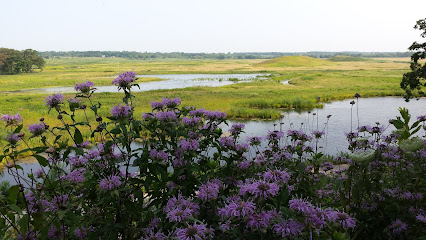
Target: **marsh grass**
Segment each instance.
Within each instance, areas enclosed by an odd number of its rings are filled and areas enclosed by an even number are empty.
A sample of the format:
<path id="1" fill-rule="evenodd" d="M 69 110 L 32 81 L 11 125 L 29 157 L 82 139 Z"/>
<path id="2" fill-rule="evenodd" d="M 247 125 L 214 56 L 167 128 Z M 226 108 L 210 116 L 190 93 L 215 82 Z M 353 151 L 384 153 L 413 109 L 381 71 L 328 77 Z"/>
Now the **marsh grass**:
<path id="1" fill-rule="evenodd" d="M 51 114 L 46 117 L 47 110 L 42 100 L 49 94 L 33 92 L 7 92 L 11 91 L 61 86 L 70 87 L 82 81 L 93 81 L 96 86 L 109 85 L 118 71 L 132 70 L 139 74 L 161 74 L 216 73 L 230 74 L 235 73 L 271 73 L 268 79 L 258 79 L 248 82 L 239 82 L 232 85 L 220 87 L 194 87 L 182 89 L 160 90 L 134 93 L 138 100 L 134 105 L 136 113 L 140 116 L 144 111 L 148 111 L 149 103 L 154 100 L 159 100 L 163 97 L 173 98 L 178 97 L 187 105 L 205 109 L 226 111 L 229 118 L 261 119 L 278 118 L 282 110 L 301 109 L 308 109 L 319 107 L 325 102 L 344 99 L 353 97 L 354 93 L 358 92 L 364 97 L 391 96 L 400 96 L 404 93 L 398 88 L 402 74 L 409 70 L 408 58 L 379 59 L 380 61 L 335 62 L 319 59 L 314 60 L 327 61 L 332 64 L 292 67 L 290 63 L 286 66 L 265 68 L 262 64 L 257 64 L 265 60 L 260 59 L 250 60 L 195 60 L 173 59 L 147 60 L 132 60 L 116 58 L 65 58 L 47 60 L 47 65 L 44 71 L 30 74 L 8 75 L 0 75 L 0 113 L 7 114 L 19 112 L 25 120 L 25 125 L 36 123 L 40 117 L 45 117 L 49 125 L 54 126 L 60 122 Z M 96 93 L 93 98 L 102 104 L 101 114 L 108 115 L 111 107 L 116 104 L 120 93 Z M 139 78 L 138 82 L 159 80 L 155 78 Z M 299 64 L 303 58 L 299 57 L 293 59 L 293 66 Z M 290 79 L 290 84 L 285 85 L 280 82 Z M 320 96 L 321 102 L 316 103 L 315 98 Z M 66 94 L 66 98 L 71 98 L 73 94 Z"/>

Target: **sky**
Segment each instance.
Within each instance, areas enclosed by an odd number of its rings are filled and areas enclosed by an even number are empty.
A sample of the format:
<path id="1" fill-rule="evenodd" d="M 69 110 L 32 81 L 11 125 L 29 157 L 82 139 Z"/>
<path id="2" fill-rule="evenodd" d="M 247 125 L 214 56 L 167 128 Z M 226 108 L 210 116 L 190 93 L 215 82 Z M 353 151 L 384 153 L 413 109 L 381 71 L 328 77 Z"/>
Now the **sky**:
<path id="1" fill-rule="evenodd" d="M 208 53 L 247 52 L 297 52 L 320 51 L 351 51 L 374 52 L 405 51 L 415 41 L 425 41 L 420 36 L 420 31 L 413 28 L 417 20 L 425 18 L 426 0 L 243 0 L 71 0 L 0 0 L 0 47 L 12 48 L 21 50 L 29 48 L 41 51 L 126 51 L 149 52 L 204 52 Z"/>

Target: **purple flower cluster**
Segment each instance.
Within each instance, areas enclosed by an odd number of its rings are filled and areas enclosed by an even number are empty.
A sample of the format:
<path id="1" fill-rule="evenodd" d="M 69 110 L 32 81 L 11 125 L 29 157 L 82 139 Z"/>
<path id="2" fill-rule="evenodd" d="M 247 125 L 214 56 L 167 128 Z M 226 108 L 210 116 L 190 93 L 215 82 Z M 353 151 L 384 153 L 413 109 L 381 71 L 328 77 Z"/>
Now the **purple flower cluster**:
<path id="1" fill-rule="evenodd" d="M 226 118 L 227 114 L 225 112 L 215 111 L 204 111 L 204 114 L 205 118 L 211 121 L 225 120 L 224 119 Z"/>
<path id="2" fill-rule="evenodd" d="M 70 182 L 73 183 L 80 183 L 84 181 L 85 179 L 84 174 L 86 171 L 86 169 L 85 168 L 81 168 L 79 169 L 75 169 L 67 174 L 65 178 Z"/>
<path id="3" fill-rule="evenodd" d="M 230 129 L 229 131 L 232 135 L 236 136 L 240 134 L 244 128 L 245 126 L 245 124 L 239 123 L 237 124 L 233 124 Z"/>
<path id="4" fill-rule="evenodd" d="M 21 114 L 16 113 L 15 115 L 2 115 L 1 120 L 5 122 L 6 123 L 6 127 L 9 126 L 18 126 L 21 122 L 22 124 L 23 120 L 20 115 Z"/>
<path id="5" fill-rule="evenodd" d="M 252 215 L 255 211 L 256 210 L 256 206 L 254 202 L 250 201 L 242 201 L 237 195 L 237 198 L 229 201 L 228 202 L 223 208 L 219 208 L 218 210 L 218 214 L 223 218 L 221 219 L 235 217 L 240 218 Z"/>
<path id="6" fill-rule="evenodd" d="M 128 117 L 132 112 L 132 108 L 130 106 L 124 105 L 117 105 L 119 106 L 114 106 L 111 110 L 111 112 L 112 116 L 118 119 L 122 119 Z"/>
<path id="7" fill-rule="evenodd" d="M 191 118 L 185 117 L 182 119 L 182 123 L 187 126 L 198 126 L 203 123 L 203 122 L 201 117 L 193 117 Z"/>
<path id="8" fill-rule="evenodd" d="M 190 201 L 186 199 L 181 195 L 179 193 L 178 197 L 174 197 L 168 200 L 168 201 L 163 211 L 166 215 L 167 219 L 171 222 L 182 222 L 189 218 L 190 217 L 195 217 L 199 212 L 199 207 L 197 204 Z"/>
<path id="9" fill-rule="evenodd" d="M 303 199 L 299 198 L 294 198 L 289 201 L 289 208 L 301 213 L 304 215 L 306 223 L 312 226 L 317 229 L 321 229 L 325 227 L 328 222 L 335 222 L 339 223 L 342 227 L 346 229 L 351 228 L 353 229 L 356 225 L 355 220 L 345 213 L 337 211 L 330 209 L 326 209 L 324 210 L 319 207 L 315 207 L 309 202 Z"/>
<path id="10" fill-rule="evenodd" d="M 288 130 L 287 133 L 288 136 L 291 137 L 292 141 L 296 141 L 298 140 L 303 142 L 312 140 L 312 137 L 306 134 L 301 130 Z M 319 132 L 316 134 L 320 134 L 320 132 Z"/>
<path id="11" fill-rule="evenodd" d="M 263 173 L 263 176 L 265 180 L 275 182 L 282 183 L 286 183 L 288 182 L 290 178 L 290 174 L 284 170 L 280 170 L 276 169 L 277 170 L 269 170 Z"/>
<path id="12" fill-rule="evenodd" d="M 204 201 L 208 201 L 210 200 L 217 199 L 218 197 L 219 190 L 223 187 L 223 183 L 219 180 L 218 179 L 214 179 L 210 181 L 208 181 L 200 186 L 199 189 L 197 196 L 200 199 Z"/>
<path id="13" fill-rule="evenodd" d="M 94 85 L 94 83 L 90 81 L 86 81 L 88 82 L 80 83 L 76 84 L 75 86 L 75 90 L 78 91 L 79 91 L 84 94 L 88 94 Z"/>
<path id="14" fill-rule="evenodd" d="M 213 229 L 208 229 L 206 225 L 204 224 L 200 224 L 194 223 L 193 225 L 189 225 L 185 228 L 177 228 L 175 232 L 175 235 L 178 240 L 195 240 L 212 239 L 213 235 Z"/>
<path id="15" fill-rule="evenodd" d="M 426 121 L 426 115 L 420 115 L 422 116 L 417 116 L 417 121 L 423 122 Z"/>
<path id="16" fill-rule="evenodd" d="M 273 131 L 268 131 L 268 133 L 266 137 L 265 138 L 269 141 L 277 141 L 281 139 L 284 135 L 285 134 L 281 131 L 276 131 L 277 130 Z"/>
<path id="17" fill-rule="evenodd" d="M 249 145 L 256 146 L 260 145 L 262 141 L 262 137 L 249 137 L 248 136 L 247 141 L 251 144 Z"/>
<path id="18" fill-rule="evenodd" d="M 163 98 L 162 101 L 158 102 L 153 101 L 152 103 L 151 101 L 151 106 L 153 110 L 160 110 L 168 108 L 169 109 L 173 109 L 180 105 L 181 104 L 181 100 L 178 98 L 171 99 L 167 98 Z"/>
<path id="19" fill-rule="evenodd" d="M 161 122 L 165 123 L 176 122 L 177 120 L 177 116 L 175 112 L 173 111 L 164 111 L 159 112 L 154 115 L 155 119 L 159 120 Z"/>
<path id="20" fill-rule="evenodd" d="M 397 236 L 404 232 L 408 229 L 407 226 L 407 224 L 399 219 L 398 219 L 393 222 L 392 223 L 392 224 L 388 226 L 389 231 L 389 235 L 393 236 Z"/>
<path id="21" fill-rule="evenodd" d="M 113 175 L 108 177 L 107 177 L 101 180 L 99 184 L 99 188 L 102 190 L 106 191 L 111 190 L 118 188 L 121 184 L 121 181 L 119 176 Z"/>
<path id="22" fill-rule="evenodd" d="M 279 235 L 283 238 L 289 237 L 291 239 L 301 234 L 305 227 L 304 224 L 293 220 L 294 219 L 287 219 L 289 220 L 284 220 L 280 223 L 274 225 L 273 228 L 274 232 Z"/>
<path id="23" fill-rule="evenodd" d="M 181 147 L 183 151 L 196 151 L 199 147 L 199 141 L 194 139 L 186 139 L 188 140 L 183 139 L 180 143 L 180 147 Z"/>
<path id="24" fill-rule="evenodd" d="M 16 145 L 21 139 L 21 137 L 17 134 L 12 134 L 8 135 L 5 137 L 7 142 L 8 142 L 12 145 Z"/>
<path id="25" fill-rule="evenodd" d="M 252 195 L 257 198 L 268 199 L 272 197 L 277 195 L 279 191 L 279 186 L 275 183 L 273 182 L 271 183 L 264 180 L 256 180 L 258 181 L 253 181 L 251 184 L 250 182 L 243 184 L 240 188 L 240 195 L 245 196 L 248 192 Z"/>
<path id="26" fill-rule="evenodd" d="M 157 151 L 156 149 L 152 149 L 149 154 L 150 154 L 150 157 L 155 160 L 160 161 L 164 161 L 168 159 L 168 154 L 166 152 L 162 151 Z"/>
<path id="27" fill-rule="evenodd" d="M 57 110 L 58 112 L 60 109 L 62 103 L 63 105 L 64 98 L 65 100 L 64 95 L 60 94 L 54 94 L 50 96 L 49 96 L 44 99 L 45 105 L 49 107 L 49 110 L 53 108 Z"/>
<path id="28" fill-rule="evenodd" d="M 129 89 L 131 88 L 131 84 L 135 81 L 136 73 L 131 71 L 130 71 L 120 74 L 114 81 L 113 79 L 112 84 L 116 85 L 118 88 L 119 89 Z"/>
<path id="29" fill-rule="evenodd" d="M 277 216 L 277 213 L 274 211 L 261 211 L 261 212 L 250 215 L 248 217 L 247 223 L 246 223 L 248 228 L 250 228 L 253 230 L 260 230 L 268 228 L 271 222 L 271 220 Z"/>
<path id="30" fill-rule="evenodd" d="M 312 135 L 317 139 L 321 138 L 325 133 L 324 131 L 320 131 L 314 130 L 316 131 L 312 131 Z"/>
<path id="31" fill-rule="evenodd" d="M 33 124 L 28 126 L 28 129 L 30 133 L 34 136 L 38 136 L 43 134 L 46 130 L 46 124 L 43 122 L 42 122 L 38 124 Z"/>

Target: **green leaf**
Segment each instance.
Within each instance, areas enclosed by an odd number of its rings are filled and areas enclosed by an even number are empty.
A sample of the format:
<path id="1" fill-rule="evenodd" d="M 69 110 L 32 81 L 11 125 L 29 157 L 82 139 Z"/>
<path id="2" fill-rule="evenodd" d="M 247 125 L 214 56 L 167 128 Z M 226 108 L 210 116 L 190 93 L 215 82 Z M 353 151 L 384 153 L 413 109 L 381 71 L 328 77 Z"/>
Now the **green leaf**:
<path id="1" fill-rule="evenodd" d="M 29 218 L 27 214 L 25 214 L 19 221 L 18 223 L 20 227 L 21 233 L 24 237 L 27 233 L 28 229 L 28 224 Z"/>
<path id="2" fill-rule="evenodd" d="M 40 165 L 44 167 L 48 165 L 48 160 L 45 158 L 39 155 L 33 155 L 33 157 L 35 157 L 39 163 Z"/>
<path id="3" fill-rule="evenodd" d="M 14 211 L 19 214 L 22 214 L 22 210 L 15 204 L 12 204 L 8 207 Z"/>
<path id="4" fill-rule="evenodd" d="M 14 131 L 15 134 L 20 132 L 22 130 L 23 126 L 22 124 L 18 126 Z"/>
<path id="5" fill-rule="evenodd" d="M 395 128 L 400 129 L 401 129 L 405 126 L 404 125 L 402 121 L 398 119 L 394 119 L 392 123 L 395 127 Z"/>
<path id="6" fill-rule="evenodd" d="M 77 128 L 75 128 L 74 141 L 75 139 L 76 144 L 81 144 L 83 142 L 83 138 L 81 133 L 79 129 Z"/>
<path id="7" fill-rule="evenodd" d="M 8 198 L 11 203 L 15 204 L 16 202 L 17 197 L 19 190 L 19 186 L 17 185 L 13 185 L 15 186 L 11 186 L 8 191 L 9 193 Z"/>

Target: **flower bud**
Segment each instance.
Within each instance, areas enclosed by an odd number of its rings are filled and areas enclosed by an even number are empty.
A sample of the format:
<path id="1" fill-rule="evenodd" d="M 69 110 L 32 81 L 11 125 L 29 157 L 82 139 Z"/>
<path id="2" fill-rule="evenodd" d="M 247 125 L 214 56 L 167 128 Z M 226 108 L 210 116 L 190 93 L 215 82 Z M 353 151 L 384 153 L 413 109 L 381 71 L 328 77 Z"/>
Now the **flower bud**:
<path id="1" fill-rule="evenodd" d="M 40 118 L 39 122 L 40 120 L 42 123 L 45 119 L 44 118 Z"/>
<path id="2" fill-rule="evenodd" d="M 63 117 L 60 113 L 57 118 L 57 119 L 62 120 L 63 118 Z"/>
<path id="3" fill-rule="evenodd" d="M 96 116 L 96 121 L 98 122 L 102 122 L 103 118 L 102 120 L 102 117 L 98 116 L 97 118 Z"/>

